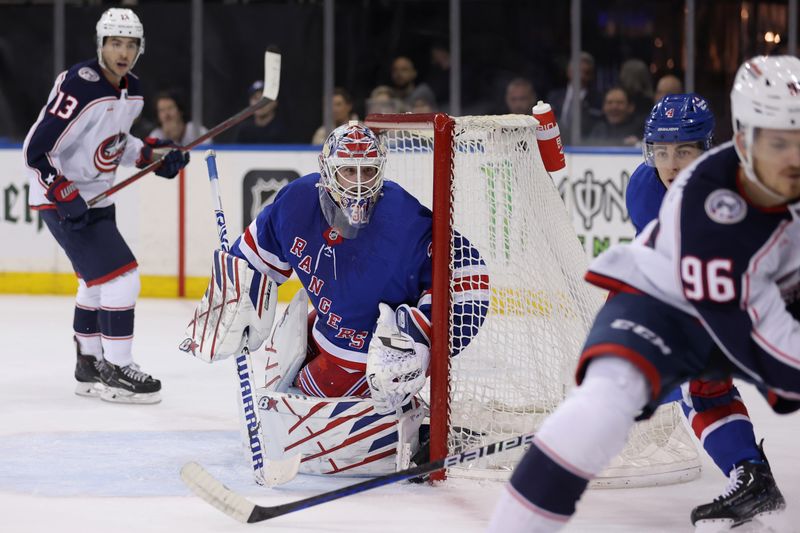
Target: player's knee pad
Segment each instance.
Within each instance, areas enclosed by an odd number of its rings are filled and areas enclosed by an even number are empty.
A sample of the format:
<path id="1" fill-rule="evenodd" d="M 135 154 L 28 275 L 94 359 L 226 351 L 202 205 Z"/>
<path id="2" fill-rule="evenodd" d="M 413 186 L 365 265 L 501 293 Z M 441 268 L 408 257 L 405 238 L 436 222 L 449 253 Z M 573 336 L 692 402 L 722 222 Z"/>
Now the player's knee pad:
<path id="1" fill-rule="evenodd" d="M 100 308 L 101 303 L 101 286 L 94 286 L 90 287 L 81 279 L 79 279 L 78 287 L 76 295 L 76 305 L 83 308 L 92 310 Z"/>
<path id="2" fill-rule="evenodd" d="M 301 288 L 295 295 L 274 327 L 271 335 L 266 344 L 266 361 L 264 387 L 268 390 L 285 392 L 294 380 L 300 367 L 306 358 L 308 337 L 308 298 L 305 290 Z"/>
<path id="3" fill-rule="evenodd" d="M 255 390 L 267 459 L 282 459 L 300 453 L 303 457 L 300 473 L 354 476 L 376 476 L 394 472 L 398 467 L 396 459 L 399 454 L 411 456 L 419 449 L 418 431 L 425 414 L 421 402 L 414 397 L 403 409 L 401 414 L 393 413 L 382 415 L 376 414 L 373 400 L 349 397 L 317 398 L 295 393 L 282 393 L 262 388 Z"/>
<path id="4" fill-rule="evenodd" d="M 581 385 L 572 391 L 564 402 L 542 425 L 537 434 L 537 439 L 568 463 L 581 471 L 594 475 L 598 474 L 624 447 L 629 431 L 634 424 L 635 418 L 648 401 L 650 393 L 647 379 L 632 363 L 616 357 L 598 357 L 591 362 Z"/>
<path id="5" fill-rule="evenodd" d="M 100 285 L 100 303 L 101 307 L 114 310 L 119 309 L 125 309 L 134 307 L 140 291 L 140 279 L 138 269 L 134 269 Z"/>
<path id="6" fill-rule="evenodd" d="M 725 406 L 741 400 L 738 389 L 734 386 L 731 377 L 726 380 L 710 380 L 694 379 L 690 380 L 688 387 L 684 387 L 683 391 L 685 404 L 698 413 Z"/>

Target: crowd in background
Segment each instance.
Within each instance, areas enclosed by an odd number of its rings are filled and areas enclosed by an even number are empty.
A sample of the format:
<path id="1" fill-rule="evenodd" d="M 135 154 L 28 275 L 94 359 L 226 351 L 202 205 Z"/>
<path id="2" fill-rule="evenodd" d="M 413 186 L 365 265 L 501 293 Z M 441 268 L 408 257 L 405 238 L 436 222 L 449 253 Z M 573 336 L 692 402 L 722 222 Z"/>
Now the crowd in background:
<path id="1" fill-rule="evenodd" d="M 242 125 L 217 136 L 214 142 L 245 144 L 264 143 L 319 144 L 328 133 L 323 126 L 323 12 L 320 0 L 203 1 L 202 50 L 195 50 L 191 26 L 192 1 L 128 2 L 144 22 L 148 51 L 134 69 L 143 81 L 145 109 L 133 132 L 142 136 L 155 132 L 184 143 L 259 99 L 264 49 L 278 46 L 283 56 L 280 98 Z M 386 2 L 379 0 L 336 0 L 335 8 L 333 125 L 376 112 L 450 112 L 450 77 L 452 62 L 448 33 L 449 1 Z M 631 145 L 641 136 L 641 123 L 662 84 L 674 93 L 684 76 L 683 0 L 606 0 L 582 3 L 583 46 L 580 67 L 580 145 Z M 569 66 L 570 2 L 548 3 L 545 16 L 540 3 L 511 0 L 473 0 L 461 3 L 460 115 L 527 113 L 539 98 L 554 106 L 564 139 L 572 140 L 569 102 L 573 100 Z M 728 138 L 731 132 L 727 98 L 735 69 L 743 58 L 759 53 L 780 53 L 787 40 L 764 43 L 764 30 L 785 29 L 786 5 L 776 0 L 753 6 L 746 2 L 697 3 L 696 24 L 708 31 L 698 32 L 694 90 L 707 98 L 718 118 L 715 138 Z M 0 141 L 21 142 L 52 86 L 55 71 L 52 5 L 20 1 L 14 5 L 0 5 Z M 94 23 L 111 0 L 76 0 L 65 5 L 64 61 L 67 65 L 95 56 Z M 200 86 L 202 118 L 191 117 L 192 98 Z M 194 87 L 193 58 L 202 60 L 202 81 Z"/>

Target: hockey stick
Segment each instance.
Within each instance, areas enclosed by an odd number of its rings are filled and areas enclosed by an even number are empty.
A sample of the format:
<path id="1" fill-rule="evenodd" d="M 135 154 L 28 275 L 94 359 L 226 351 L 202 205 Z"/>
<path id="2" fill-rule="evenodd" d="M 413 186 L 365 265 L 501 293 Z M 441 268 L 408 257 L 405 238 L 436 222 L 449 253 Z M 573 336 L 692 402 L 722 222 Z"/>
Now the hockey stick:
<path id="1" fill-rule="evenodd" d="M 258 110 L 276 100 L 279 88 L 280 78 L 281 54 L 267 51 L 265 55 L 265 71 L 264 86 L 262 97 L 259 101 L 230 117 L 212 128 L 207 132 L 181 148 L 182 151 L 187 151 L 201 144 L 207 140 L 223 132 L 245 120 Z M 113 186 L 106 191 L 90 199 L 87 203 L 91 208 L 101 201 L 136 181 L 159 167 L 161 163 L 160 159 L 151 163 L 131 176 Z"/>
<path id="2" fill-rule="evenodd" d="M 250 353 L 247 344 L 248 334 L 245 330 L 242 340 L 242 349 L 235 359 L 237 376 L 239 380 L 241 394 L 239 398 L 244 420 L 244 429 L 247 435 L 248 455 L 256 483 L 270 487 L 288 482 L 297 475 L 301 459 L 299 454 L 283 460 L 271 460 L 264 457 L 265 449 L 261 431 L 261 422 L 254 397 L 253 375 L 250 362 Z M 215 152 L 208 149 L 205 156 L 212 195 L 212 200 L 221 248 L 225 252 L 230 251 L 227 236 L 227 228 L 218 183 L 218 173 L 216 165 Z"/>
<path id="3" fill-rule="evenodd" d="M 427 463 L 411 468 L 382 476 L 297 501 L 273 506 L 263 506 L 257 505 L 231 490 L 215 478 L 197 463 L 187 463 L 181 470 L 181 478 L 196 495 L 226 514 L 241 522 L 248 523 L 260 522 L 382 486 L 427 474 L 443 469 L 532 443 L 535 434 L 529 433 L 449 456 L 443 459 Z"/>

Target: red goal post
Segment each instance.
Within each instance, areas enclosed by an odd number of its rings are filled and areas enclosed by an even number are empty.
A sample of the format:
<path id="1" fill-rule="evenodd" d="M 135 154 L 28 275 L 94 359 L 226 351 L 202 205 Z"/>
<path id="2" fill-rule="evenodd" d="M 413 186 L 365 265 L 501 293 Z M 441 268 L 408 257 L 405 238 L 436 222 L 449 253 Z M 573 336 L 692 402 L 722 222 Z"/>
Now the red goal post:
<path id="1" fill-rule="evenodd" d="M 433 211 L 433 256 L 431 380 L 421 396 L 429 402 L 431 427 L 431 460 L 532 431 L 562 401 L 573 380 L 573 373 L 584 339 L 605 294 L 582 281 L 587 261 L 560 194 L 544 167 L 536 140 L 536 120 L 530 116 L 516 115 L 455 117 L 441 113 L 368 115 L 364 122 L 385 141 L 389 154 L 384 177 L 397 182 Z M 675 406 L 669 406 L 650 422 L 636 426 L 628 448 L 615 461 L 601 486 L 653 485 L 684 480 L 699 472 L 697 454 Z M 453 334 L 453 230 L 464 236 L 480 253 L 489 270 L 489 308 L 481 330 L 461 353 L 450 358 Z M 518 450 L 475 461 L 466 467 L 450 470 L 451 475 L 506 479 L 523 452 Z"/>

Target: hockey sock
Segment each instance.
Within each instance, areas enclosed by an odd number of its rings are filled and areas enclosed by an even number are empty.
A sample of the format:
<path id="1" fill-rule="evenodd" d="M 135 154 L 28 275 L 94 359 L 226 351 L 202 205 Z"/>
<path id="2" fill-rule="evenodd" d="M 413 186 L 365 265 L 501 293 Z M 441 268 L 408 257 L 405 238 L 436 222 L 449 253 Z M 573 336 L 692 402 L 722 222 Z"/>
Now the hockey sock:
<path id="1" fill-rule="evenodd" d="M 489 531 L 555 531 L 567 522 L 575 510 L 575 505 L 592 477 L 601 471 L 623 448 L 636 416 L 648 401 L 649 391 L 646 380 L 639 370 L 629 362 L 615 357 L 596 358 L 590 365 L 583 382 L 542 425 L 532 446 L 514 471 L 509 485 L 493 515 Z"/>
<path id="2" fill-rule="evenodd" d="M 743 461 L 761 461 L 761 456 L 756 441 L 752 423 L 738 390 L 731 382 L 692 380 L 690 384 L 688 401 L 682 402 L 682 407 L 697 437 L 708 454 L 723 473 L 727 476 L 735 465 Z"/>
<path id="3" fill-rule="evenodd" d="M 85 355 L 90 355 L 102 360 L 102 347 L 100 333 L 98 310 L 100 303 L 100 287 L 87 287 L 83 280 L 79 279 L 79 284 L 76 299 L 73 322 L 73 328 L 81 353 Z"/>
<path id="4" fill-rule="evenodd" d="M 128 366 L 133 360 L 131 348 L 133 339 L 134 323 L 134 305 L 140 289 L 138 270 L 135 269 L 101 285 L 101 305 L 99 313 L 100 330 L 102 335 L 102 345 L 105 359 L 118 366 Z"/>

